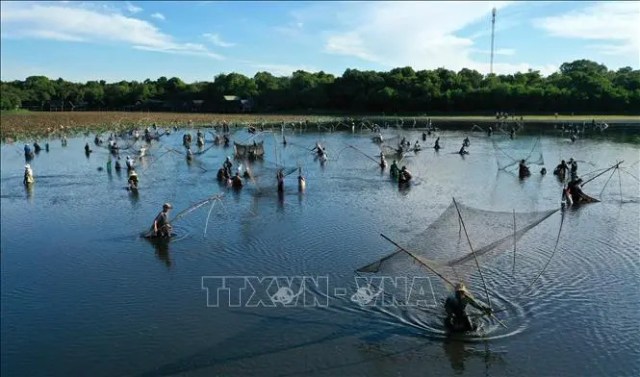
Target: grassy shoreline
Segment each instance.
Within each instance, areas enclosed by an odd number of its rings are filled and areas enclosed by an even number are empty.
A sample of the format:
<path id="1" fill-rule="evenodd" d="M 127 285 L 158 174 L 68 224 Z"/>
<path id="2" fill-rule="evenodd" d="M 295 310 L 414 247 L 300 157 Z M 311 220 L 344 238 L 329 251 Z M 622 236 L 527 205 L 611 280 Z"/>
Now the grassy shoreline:
<path id="1" fill-rule="evenodd" d="M 406 126 L 412 124 L 414 119 L 418 122 L 423 123 L 430 119 L 433 124 L 446 123 L 490 124 L 496 122 L 495 116 L 470 115 L 418 115 L 338 114 L 333 115 L 295 114 L 223 114 L 201 113 L 162 113 L 140 112 L 44 112 L 11 111 L 0 113 L 0 132 L 3 141 L 15 139 L 44 138 L 76 134 L 82 132 L 96 132 L 119 131 L 139 127 L 146 127 L 155 124 L 164 127 L 170 126 L 185 127 L 210 126 L 225 121 L 231 124 L 258 124 L 263 123 L 267 125 L 308 121 L 312 123 L 336 123 L 347 118 L 375 120 L 379 122 L 384 120 L 394 125 L 398 119 L 402 119 Z M 509 121 L 518 120 L 522 117 L 524 123 L 546 123 L 550 124 L 590 122 L 594 120 L 598 122 L 640 124 L 640 115 L 519 115 L 515 119 L 509 118 Z"/>

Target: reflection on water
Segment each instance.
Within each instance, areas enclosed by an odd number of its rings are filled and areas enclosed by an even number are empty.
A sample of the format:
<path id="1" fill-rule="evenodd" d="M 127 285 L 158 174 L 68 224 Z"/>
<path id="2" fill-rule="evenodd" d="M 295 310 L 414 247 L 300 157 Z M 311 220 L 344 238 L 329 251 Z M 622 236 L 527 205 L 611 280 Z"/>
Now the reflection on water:
<path id="1" fill-rule="evenodd" d="M 464 361 L 467 355 L 467 352 L 465 348 L 465 342 L 461 340 L 453 338 L 444 340 L 442 343 L 445 353 L 449 359 L 452 368 L 455 372 L 460 373 L 464 371 L 465 367 Z"/>
<path id="2" fill-rule="evenodd" d="M 288 147 L 282 148 L 280 135 L 263 134 L 267 159 L 250 164 L 254 177 L 238 192 L 218 183 L 215 174 L 231 150 L 217 145 L 188 163 L 182 154 L 167 152 L 167 147 L 183 151 L 181 131 L 151 144 L 145 157 L 137 160 L 140 192 L 126 191 L 126 172 L 99 170 L 110 156 L 106 148 L 96 146 L 91 156 L 84 158 L 83 148 L 92 135 L 70 139 L 67 149 L 51 142 L 49 154 L 40 154 L 31 161 L 37 181 L 30 189 L 22 187 L 23 155 L 7 144 L 1 150 L 2 338 L 2 376 L 43 375 L 116 375 L 262 375 L 492 375 L 636 375 L 640 368 L 640 331 L 637 327 L 640 297 L 637 287 L 640 274 L 639 183 L 624 172 L 606 184 L 608 174 L 584 187 L 585 191 L 603 202 L 566 209 L 558 251 L 542 276 L 525 295 L 520 295 L 549 260 L 561 218 L 558 212 L 518 240 L 515 274 L 512 249 L 499 253 L 481 265 L 492 301 L 507 329 L 487 317 L 482 318 L 483 333 L 473 336 L 447 337 L 442 326 L 443 308 L 361 307 L 349 299 L 356 291 L 354 270 L 394 251 L 378 234 L 383 233 L 403 245 L 431 224 L 449 205 L 452 196 L 465 205 L 488 210 L 527 212 L 559 208 L 562 184 L 551 172 L 561 159 L 579 159 L 579 175 L 605 168 L 622 159 L 631 174 L 638 176 L 638 146 L 607 138 L 576 140 L 546 136 L 540 139 L 547 175 L 539 174 L 541 166 L 531 166 L 532 176 L 520 181 L 512 171 L 499 170 L 499 154 L 486 134 L 444 130 L 421 140 L 422 131 L 405 131 L 398 137 L 430 147 L 439 136 L 443 151 L 424 150 L 401 161 L 416 177 L 412 185 L 403 188 L 389 178 L 389 168 L 381 171 L 377 163 L 381 151 L 368 133 L 286 133 Z M 249 276 L 326 276 L 330 283 L 328 307 L 207 307 L 207 294 L 202 285 L 202 276 Z M 166 243 L 140 239 L 163 202 L 171 202 L 177 212 L 217 193 L 225 194 L 219 206 L 204 205 L 173 223 L 177 236 Z M 493 135 L 500 147 L 515 158 L 525 158 L 538 136 L 518 134 L 516 139 Z M 318 140 L 327 146 L 330 159 L 322 164 L 310 150 Z M 285 192 L 276 192 L 276 170 L 281 167 L 296 171 L 285 178 Z M 438 302 L 448 294 L 447 287 L 426 271 Z M 485 296 L 478 276 L 474 273 L 467 282 L 476 297 Z M 454 153 L 466 135 L 472 139 L 467 157 Z M 298 192 L 297 168 L 301 168 L 308 182 L 304 193 Z M 240 129 L 232 138 L 246 143 L 250 136 Z M 391 140 L 399 131 L 384 130 L 384 139 Z"/>
<path id="3" fill-rule="evenodd" d="M 155 250 L 157 258 L 165 264 L 169 269 L 172 264 L 169 252 L 169 247 L 170 241 L 166 240 L 162 240 L 148 239 L 149 243 L 151 243 Z"/>
<path id="4" fill-rule="evenodd" d="M 30 184 L 24 186 L 26 194 L 27 199 L 29 203 L 33 203 L 33 199 L 34 191 L 35 184 Z"/>

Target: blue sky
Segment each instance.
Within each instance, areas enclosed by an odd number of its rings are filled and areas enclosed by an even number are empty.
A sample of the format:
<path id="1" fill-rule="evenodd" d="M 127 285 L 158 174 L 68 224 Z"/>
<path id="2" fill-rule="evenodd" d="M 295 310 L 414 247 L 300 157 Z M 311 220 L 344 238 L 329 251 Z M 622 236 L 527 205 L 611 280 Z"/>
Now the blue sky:
<path id="1" fill-rule="evenodd" d="M 340 75 L 348 68 L 384 71 L 397 67 L 410 66 L 417 70 L 443 67 L 454 70 L 469 68 L 489 73 L 491 26 L 491 8 L 497 7 L 494 68 L 495 73 L 511 73 L 530 69 L 539 70 L 545 75 L 552 73 L 564 62 L 585 58 L 607 65 L 611 70 L 626 66 L 640 69 L 640 2 L 474 2 L 210 2 L 206 1 L 176 2 L 131 1 L 127 2 L 1 2 L 1 80 L 23 79 L 31 75 L 43 75 L 78 82 L 103 79 L 108 81 L 156 79 L 161 76 L 178 77 L 187 82 L 212 81 L 217 74 L 235 72 L 251 76 L 260 71 L 267 71 L 279 76 L 290 75 L 294 70 L 319 71 Z"/>

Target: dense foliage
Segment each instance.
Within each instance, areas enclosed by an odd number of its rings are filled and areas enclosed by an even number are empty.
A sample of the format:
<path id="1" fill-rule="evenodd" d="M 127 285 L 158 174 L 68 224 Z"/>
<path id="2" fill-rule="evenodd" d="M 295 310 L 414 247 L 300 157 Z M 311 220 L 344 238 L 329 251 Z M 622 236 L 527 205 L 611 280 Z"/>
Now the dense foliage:
<path id="1" fill-rule="evenodd" d="M 62 79 L 52 80 L 43 76 L 32 76 L 23 81 L 1 82 L 1 109 L 27 108 L 33 110 L 143 110 L 170 111 L 239 111 L 240 108 L 224 106 L 230 101 L 229 95 L 252 100 L 252 111 L 265 112 L 296 111 L 390 113 L 493 113 L 500 111 L 523 113 L 640 113 L 640 71 L 627 67 L 612 72 L 602 65 L 585 59 L 563 64 L 557 72 L 545 77 L 537 71 L 507 75 L 483 75 L 476 71 L 467 69 L 456 72 L 444 69 L 414 71 L 411 67 L 397 68 L 387 72 L 363 71 L 348 68 L 340 78 L 323 72 L 313 73 L 298 71 L 289 77 L 277 77 L 267 72 L 259 72 L 252 78 L 235 73 L 217 75 L 213 82 L 199 82 L 188 84 L 177 78 L 111 83 L 92 81 L 84 83 L 71 83 Z"/>

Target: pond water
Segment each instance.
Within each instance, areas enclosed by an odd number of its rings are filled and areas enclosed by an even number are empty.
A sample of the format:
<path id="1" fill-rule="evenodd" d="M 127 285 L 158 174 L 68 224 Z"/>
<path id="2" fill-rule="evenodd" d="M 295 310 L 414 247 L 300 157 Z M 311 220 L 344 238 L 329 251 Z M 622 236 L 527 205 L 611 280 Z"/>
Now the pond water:
<path id="1" fill-rule="evenodd" d="M 382 131 L 387 139 L 399 134 L 414 142 L 418 139 L 427 148 L 402 160 L 415 177 L 413 184 L 402 191 L 369 157 L 381 153 L 370 132 L 287 132 L 287 147 L 280 145 L 281 134 L 264 133 L 265 161 L 251 165 L 255 176 L 239 193 L 219 185 L 214 174 L 233 149 L 215 146 L 189 164 L 181 153 L 182 129 L 153 143 L 137 168 L 141 182 L 138 196 L 126 190 L 127 173 L 103 171 L 109 155 L 106 149 L 93 145 L 93 135 L 72 138 L 64 148 L 56 139 L 31 162 L 36 181 L 29 191 L 21 184 L 24 161 L 21 145 L 1 145 L 1 307 L 1 372 L 3 376 L 196 376 L 229 375 L 284 376 L 294 375 L 347 376 L 428 375 L 640 375 L 640 275 L 639 184 L 628 172 L 638 177 L 639 146 L 610 136 L 573 141 L 558 135 L 518 135 L 515 140 L 494 134 L 495 145 L 511 156 L 525 157 L 534 149 L 541 152 L 549 174 L 541 176 L 539 166 L 531 166 L 532 176 L 522 181 L 510 172 L 497 169 L 505 158 L 485 134 L 451 130 L 438 132 L 443 150 L 433 151 L 434 134 L 423 143 L 419 130 Z M 561 159 L 577 158 L 581 175 L 622 161 L 626 171 L 605 174 L 583 188 L 602 202 L 559 211 L 528 232 L 518 243 L 517 273 L 511 275 L 511 253 L 501 254 L 482 262 L 482 272 L 503 326 L 483 317 L 483 334 L 472 336 L 445 336 L 439 309 L 360 306 L 350 298 L 357 290 L 355 270 L 394 251 L 380 232 L 402 245 L 420 233 L 450 205 L 453 197 L 466 206 L 495 211 L 524 212 L 554 209 L 560 206 L 561 183 L 550 173 Z M 154 243 L 140 237 L 166 201 L 174 205 L 173 215 L 217 193 L 223 198 L 206 204 L 174 222 L 177 236 L 167 243 Z M 265 287 L 271 277 L 315 277 L 303 306 L 257 300 L 278 286 Z M 286 177 L 284 196 L 276 194 L 276 161 L 289 168 L 302 167 L 308 185 L 304 194 L 297 191 L 296 172 Z M 518 295 L 541 272 L 553 249 L 564 212 L 557 252 L 529 293 Z M 329 160 L 321 165 L 309 150 L 318 140 L 327 147 Z M 473 272 L 466 281 L 477 298 L 485 298 L 479 275 Z M 440 279 L 424 270 L 437 299 L 447 293 Z M 455 153 L 466 135 L 471 136 L 470 154 L 464 157 Z M 229 290 L 216 295 L 217 277 L 225 276 Z M 231 139 L 248 142 L 250 134 L 237 129 Z M 82 151 L 87 141 L 95 151 L 87 158 Z M 257 292 L 253 298 L 246 282 Z"/>

